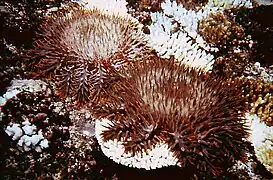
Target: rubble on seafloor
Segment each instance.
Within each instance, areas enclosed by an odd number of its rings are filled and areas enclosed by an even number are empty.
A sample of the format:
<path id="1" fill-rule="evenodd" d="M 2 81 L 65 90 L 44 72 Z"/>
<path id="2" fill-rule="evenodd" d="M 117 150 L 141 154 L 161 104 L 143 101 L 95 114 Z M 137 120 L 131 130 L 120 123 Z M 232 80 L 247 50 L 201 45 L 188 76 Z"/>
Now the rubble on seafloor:
<path id="1" fill-rule="evenodd" d="M 62 4 L 44 0 L 34 14 L 25 13 L 34 9 L 22 3 L 14 4 L 8 1 L 0 4 L 1 19 L 11 14 L 0 27 L 4 30 L 0 37 L 0 82 L 0 149 L 2 153 L 1 164 L 3 168 L 0 175 L 5 179 L 129 179 L 169 179 L 207 178 L 205 174 L 199 177 L 189 169 L 182 170 L 173 166 L 149 171 L 127 167 L 116 163 L 106 157 L 100 146 L 101 142 L 97 142 L 95 121 L 88 107 L 74 107 L 70 99 L 61 99 L 55 92 L 55 88 L 51 81 L 34 80 L 28 70 L 20 60 L 23 50 L 31 47 L 32 40 L 36 38 L 35 31 L 47 12 L 55 11 L 60 7 L 65 8 L 69 3 L 89 9 L 103 9 L 105 13 L 115 13 L 140 23 L 150 46 L 162 57 L 174 57 L 180 61 L 196 67 L 200 67 L 222 76 L 235 77 L 243 77 L 255 81 L 259 80 L 259 84 L 250 84 L 252 102 L 250 112 L 246 116 L 250 130 L 250 136 L 248 140 L 252 143 L 251 151 L 244 162 L 239 161 L 224 174 L 225 179 L 273 179 L 273 163 L 272 98 L 273 66 L 272 62 L 273 52 L 270 46 L 273 41 L 273 26 L 268 17 L 273 17 L 272 4 L 269 0 L 237 1 L 233 0 L 225 1 L 221 0 L 193 1 L 187 5 L 187 1 L 171 0 L 162 1 L 128 0 L 96 1 L 86 0 L 62 1 Z M 11 32 L 18 32 L 12 38 Z M 214 32 L 220 34 L 211 34 L 210 30 Z M 170 174 L 177 177 L 171 178 Z M 207 29 L 206 25 L 212 26 Z M 31 24 L 31 20 L 36 23 Z"/>

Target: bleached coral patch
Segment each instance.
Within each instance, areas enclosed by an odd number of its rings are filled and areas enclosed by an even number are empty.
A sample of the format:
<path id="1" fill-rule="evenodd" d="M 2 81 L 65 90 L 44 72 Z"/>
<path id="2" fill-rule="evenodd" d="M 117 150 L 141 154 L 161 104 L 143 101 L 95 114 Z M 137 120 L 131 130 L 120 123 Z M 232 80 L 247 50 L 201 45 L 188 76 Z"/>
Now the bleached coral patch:
<path id="1" fill-rule="evenodd" d="M 252 6 L 252 1 L 248 0 L 210 0 L 208 4 L 210 6 L 215 6 L 221 8 L 230 8 L 234 7 L 243 6 L 251 8 Z"/>
<path id="2" fill-rule="evenodd" d="M 18 146 L 23 148 L 24 151 L 30 151 L 31 149 L 35 149 L 35 151 L 39 152 L 43 151 L 41 150 L 50 146 L 48 145 L 49 141 L 48 140 L 44 138 L 43 133 L 40 129 L 37 133 L 37 128 L 33 123 L 32 125 L 29 121 L 25 121 L 20 124 L 11 122 L 6 128 L 5 131 L 8 135 L 8 136 L 12 137 L 12 140 L 18 140 L 17 144 Z"/>
<path id="3" fill-rule="evenodd" d="M 126 9 L 127 2 L 124 0 L 79 0 L 81 1 L 76 1 L 80 4 L 85 8 L 88 9 L 99 9 L 109 14 L 117 14 L 124 17 L 129 17 L 129 15 L 127 12 L 127 7 Z"/>
<path id="4" fill-rule="evenodd" d="M 208 17 L 212 13 L 225 10 L 223 8 L 232 7 L 236 7 L 241 6 L 252 7 L 252 3 L 250 1 L 232 0 L 228 1 L 224 1 L 220 0 L 216 1 L 211 0 L 207 4 L 196 11 L 192 10 L 187 10 L 182 4 L 178 4 L 174 1 L 167 0 L 161 4 L 163 12 L 151 13 L 152 23 L 150 26 L 149 44 L 156 50 L 161 57 L 167 57 L 173 55 L 177 59 L 194 67 L 201 67 L 207 70 L 211 69 L 214 62 L 214 56 L 210 52 L 218 51 L 218 49 L 214 47 L 210 47 L 198 32 L 198 27 L 199 21 Z"/>
<path id="5" fill-rule="evenodd" d="M 14 79 L 16 80 L 12 80 L 11 85 L 12 86 L 8 87 L 6 93 L 2 96 L 0 96 L 0 106 L 4 105 L 7 100 L 15 96 L 19 93 L 23 91 L 35 92 L 40 91 L 46 90 L 46 83 L 40 80 L 31 80 L 33 79 L 27 80 L 28 79 L 22 80 L 18 80 Z M 47 91 L 48 93 L 50 92 L 48 91 Z"/>
<path id="6" fill-rule="evenodd" d="M 273 5 L 273 1 L 271 0 L 254 0 L 254 2 L 258 3 L 260 5 Z"/>
<path id="7" fill-rule="evenodd" d="M 143 151 L 142 153 L 136 153 L 135 155 L 129 152 L 125 152 L 125 147 L 124 149 L 123 141 L 113 140 L 103 141 L 101 134 L 103 131 L 107 130 L 107 128 L 111 122 L 109 120 L 105 119 L 99 119 L 101 120 L 96 120 L 95 131 L 95 135 L 100 145 L 102 151 L 107 157 L 111 159 L 115 162 L 126 166 L 138 168 L 142 168 L 148 170 L 165 167 L 170 166 L 179 166 L 178 161 L 178 159 L 174 157 L 174 153 L 169 150 L 168 144 L 167 144 L 163 142 L 156 144 L 150 151 L 149 149 L 147 153 Z"/>
<path id="8" fill-rule="evenodd" d="M 251 121 L 251 133 L 249 139 L 252 143 L 254 147 L 255 151 L 255 153 L 260 162 L 272 173 L 273 173 L 273 127 L 268 127 L 265 123 L 260 121 L 260 119 L 257 115 L 253 115 L 247 114 L 246 116 L 249 121 Z"/>
<path id="9" fill-rule="evenodd" d="M 273 175 L 273 136 L 272 133 L 270 138 L 265 140 L 262 146 L 257 149 L 256 155 L 260 161 L 264 164 L 268 171 L 270 171 Z"/>
<path id="10" fill-rule="evenodd" d="M 246 77 L 250 79 L 255 79 L 259 78 L 265 81 L 266 82 L 273 82 L 273 66 L 268 68 L 268 70 L 266 67 L 260 66 L 262 65 L 258 62 L 255 62 L 255 64 L 252 64 L 254 65 L 249 67 L 245 70 L 250 74 Z"/>
<path id="11" fill-rule="evenodd" d="M 178 24 L 174 23 L 172 19 L 168 17 L 161 13 L 153 13 L 151 16 L 153 22 L 150 27 L 151 33 L 149 36 L 149 45 L 154 48 L 161 57 L 167 58 L 172 55 L 177 59 L 194 67 L 203 67 L 207 69 L 212 69 L 213 60 L 214 56 L 206 52 L 205 49 L 206 47 L 204 41 L 199 34 L 198 37 L 192 38 L 187 32 L 180 28 Z"/>
<path id="12" fill-rule="evenodd" d="M 37 131 L 37 127 L 33 124 L 32 124 L 27 120 L 23 121 L 25 122 L 20 123 L 16 123 L 11 121 L 8 126 L 4 129 L 8 136 L 12 137 L 12 140 L 17 141 L 18 141 L 18 146 L 22 147 L 24 151 L 28 151 L 34 148 L 37 152 L 41 152 L 41 150 L 48 147 L 48 140 L 43 137 L 43 135 L 42 131 Z M 5 94 L 1 97 L 0 98 L 0 106 L 3 106 L 6 102 L 7 101 L 12 98 L 16 98 L 16 95 L 23 91 L 34 92 L 38 92 L 42 91 L 45 93 L 50 93 L 50 92 L 47 88 L 47 87 L 46 83 L 40 80 L 12 80 L 11 85 L 7 90 Z M 1 111 L 0 119 L 2 119 L 3 114 Z"/>

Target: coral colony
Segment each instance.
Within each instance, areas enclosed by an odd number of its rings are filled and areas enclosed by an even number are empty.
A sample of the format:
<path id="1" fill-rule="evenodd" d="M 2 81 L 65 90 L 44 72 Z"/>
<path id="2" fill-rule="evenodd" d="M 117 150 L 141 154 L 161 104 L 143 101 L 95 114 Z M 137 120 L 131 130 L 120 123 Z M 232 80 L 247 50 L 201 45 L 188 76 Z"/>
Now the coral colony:
<path id="1" fill-rule="evenodd" d="M 3 115 L 1 117 L 3 122 L 8 122 L 11 116 L 12 117 L 11 121 L 6 128 L 5 131 L 7 135 L 12 137 L 12 140 L 17 141 L 17 145 L 25 151 L 29 151 L 32 149 L 40 153 L 42 149 L 49 147 L 49 138 L 47 139 L 50 136 L 45 132 L 43 132 L 43 126 L 47 124 L 56 118 L 65 119 L 65 114 L 63 110 L 55 104 L 49 103 L 51 91 L 45 87 L 47 87 L 45 83 L 39 80 L 14 80 L 11 87 L 3 97 L 5 98 L 1 103 L 5 101 L 5 105 L 2 110 Z M 55 127 L 51 127 L 47 127 L 47 130 L 51 128 L 51 132 Z M 15 110 L 11 110 L 12 106 Z M 55 125 L 58 122 L 54 122 Z"/>
<path id="2" fill-rule="evenodd" d="M 258 54 L 264 53 L 263 48 L 267 42 L 273 42 L 273 25 L 253 18 L 253 14 L 258 14 L 261 8 L 272 13 L 273 5 L 268 1 L 252 0 L 212 0 L 202 1 L 164 0 L 152 1 L 138 0 L 134 1 L 114 0 L 87 1 L 83 0 L 65 4 L 61 7 L 49 10 L 40 26 L 32 47 L 22 52 L 22 68 L 28 78 L 34 75 L 37 80 L 26 80 L 24 76 L 13 80 L 10 86 L 6 85 L 6 91 L 0 98 L 1 111 L 0 124 L 4 135 L 10 144 L 5 156 L 6 175 L 8 170 L 14 168 L 13 163 L 30 164 L 17 167 L 16 171 L 24 173 L 25 177 L 63 179 L 86 178 L 103 179 L 103 169 L 99 169 L 99 177 L 94 167 L 98 164 L 92 154 L 96 147 L 91 138 L 95 138 L 103 154 L 117 164 L 146 171 L 173 166 L 193 171 L 189 178 L 224 178 L 225 174 L 235 172 L 237 179 L 250 179 L 273 178 L 273 112 L 272 108 L 273 78 L 273 68 L 268 59 L 273 58 L 273 51 L 267 49 L 258 63 Z M 252 167 L 255 159 L 267 174 L 255 174 Z M 258 27 L 262 27 L 265 34 L 270 40 L 259 39 Z M 246 166 L 245 175 L 240 174 L 240 163 Z M 119 179 L 117 173 L 109 179 Z M 12 178 L 13 174 L 6 177 Z"/>

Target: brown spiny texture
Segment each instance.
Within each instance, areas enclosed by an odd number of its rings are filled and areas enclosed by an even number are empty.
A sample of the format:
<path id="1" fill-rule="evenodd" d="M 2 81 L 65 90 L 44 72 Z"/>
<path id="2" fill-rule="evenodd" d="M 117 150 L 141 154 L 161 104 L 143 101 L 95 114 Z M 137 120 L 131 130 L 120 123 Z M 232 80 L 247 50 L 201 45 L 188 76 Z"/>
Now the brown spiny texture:
<path id="1" fill-rule="evenodd" d="M 273 83 L 271 82 L 266 82 L 262 80 L 246 79 L 241 79 L 241 83 L 242 82 L 240 86 L 242 90 L 243 96 L 247 97 L 247 101 L 249 105 L 249 109 L 251 114 L 257 114 L 263 122 L 265 122 L 268 126 L 272 126 L 273 124 L 273 96 L 272 98 L 273 90 Z"/>
<path id="2" fill-rule="evenodd" d="M 244 103 L 244 99 L 237 88 L 237 82 L 228 82 L 223 79 L 186 66 L 182 64 L 176 64 L 173 60 L 156 58 L 151 58 L 146 61 L 138 62 L 130 66 L 123 72 L 128 74 L 120 78 L 119 82 L 112 86 L 112 91 L 107 91 L 109 99 L 104 101 L 93 111 L 98 118 L 108 118 L 112 123 L 108 130 L 103 132 L 102 134 L 105 141 L 115 139 L 124 141 L 125 150 L 133 153 L 145 151 L 152 148 L 157 142 L 164 142 L 168 144 L 171 150 L 179 160 L 181 167 L 191 167 L 198 172 L 208 171 L 212 175 L 220 175 L 226 167 L 230 165 L 236 160 L 242 160 L 246 149 L 246 143 L 241 139 L 247 137 L 246 128 L 244 124 L 243 113 L 245 108 Z"/>
<path id="3" fill-rule="evenodd" d="M 128 19 L 119 17 L 115 15 L 107 15 L 97 10 L 88 11 L 80 9 L 76 9 L 68 13 L 59 12 L 47 19 L 47 21 L 41 25 L 40 29 L 41 33 L 41 38 L 36 41 L 33 49 L 27 52 L 27 63 L 36 70 L 40 76 L 44 76 L 51 79 L 55 82 L 60 94 L 65 97 L 70 96 L 79 103 L 92 102 L 96 100 L 105 85 L 112 80 L 112 75 L 121 66 L 140 59 L 148 49 L 145 44 L 142 34 L 138 29 L 137 25 Z"/>

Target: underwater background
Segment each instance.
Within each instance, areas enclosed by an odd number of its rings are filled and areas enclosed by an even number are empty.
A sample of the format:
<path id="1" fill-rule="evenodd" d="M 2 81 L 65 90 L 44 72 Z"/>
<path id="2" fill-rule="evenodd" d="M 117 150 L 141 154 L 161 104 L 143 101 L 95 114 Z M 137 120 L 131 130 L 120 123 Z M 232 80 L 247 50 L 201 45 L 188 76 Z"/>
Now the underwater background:
<path id="1" fill-rule="evenodd" d="M 269 0 L 164 0 L 25 0 L 19 1 L 5 0 L 0 3 L 0 121 L 1 179 L 164 179 L 273 179 L 273 55 L 273 3 Z M 167 115 L 169 97 L 184 103 L 180 110 L 181 115 L 186 125 L 176 129 L 180 124 L 170 124 L 156 120 Z M 135 121 L 119 120 L 127 116 L 127 112 L 135 112 L 127 117 L 142 119 L 147 110 L 138 104 L 144 103 L 154 105 L 151 109 L 163 110 L 163 114 L 146 112 L 155 119 L 141 121 L 139 125 Z M 207 136 L 216 136 L 215 140 L 201 146 L 201 140 Z M 199 139 L 193 135 L 200 133 L 191 121 L 200 123 L 202 132 Z M 136 136 L 141 139 L 131 145 L 124 145 Z M 176 83 L 181 76 L 186 85 L 180 88 Z M 137 64 L 147 59 L 154 63 L 142 66 Z M 160 61 L 169 61 L 167 67 L 161 67 Z M 168 99 L 161 98 L 160 93 L 167 93 Z M 175 129 L 178 134 L 185 131 L 184 136 L 171 133 Z M 169 106 L 175 109 L 180 106 L 175 103 Z M 136 98 L 140 91 L 143 102 Z M 220 120 L 222 124 L 215 123 L 215 118 Z M 156 69 L 147 71 L 146 66 Z M 161 84 L 167 88 L 161 91 Z M 158 82 L 153 84 L 152 77 Z"/>

